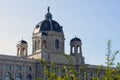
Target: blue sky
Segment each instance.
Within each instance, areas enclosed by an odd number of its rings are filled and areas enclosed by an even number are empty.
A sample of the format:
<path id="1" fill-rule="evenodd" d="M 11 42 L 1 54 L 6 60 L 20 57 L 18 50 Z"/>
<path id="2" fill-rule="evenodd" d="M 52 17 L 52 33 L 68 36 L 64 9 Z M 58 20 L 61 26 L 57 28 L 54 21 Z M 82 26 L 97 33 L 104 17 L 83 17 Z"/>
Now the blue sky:
<path id="1" fill-rule="evenodd" d="M 95 64 L 100 65 L 105 63 L 105 55 L 107 52 L 107 43 L 108 39 L 112 39 L 112 45 L 113 53 L 115 49 L 120 50 L 120 1 L 118 0 L 0 0 L 0 54 L 15 55 L 16 55 L 16 46 L 17 42 L 23 38 L 24 40 L 28 41 L 29 49 L 29 54 L 31 54 L 32 40 L 32 33 L 35 25 L 39 22 L 45 19 L 45 15 L 47 11 L 47 7 L 50 6 L 50 11 L 53 15 L 53 19 L 57 21 L 63 28 L 65 36 L 65 50 L 68 55 L 70 50 L 69 46 L 70 40 L 76 36 L 80 38 L 82 41 L 82 47 L 83 55 L 85 58 L 85 62 L 91 64 Z M 120 56 L 118 53 L 116 60 L 116 62 L 120 62 L 119 58 Z"/>

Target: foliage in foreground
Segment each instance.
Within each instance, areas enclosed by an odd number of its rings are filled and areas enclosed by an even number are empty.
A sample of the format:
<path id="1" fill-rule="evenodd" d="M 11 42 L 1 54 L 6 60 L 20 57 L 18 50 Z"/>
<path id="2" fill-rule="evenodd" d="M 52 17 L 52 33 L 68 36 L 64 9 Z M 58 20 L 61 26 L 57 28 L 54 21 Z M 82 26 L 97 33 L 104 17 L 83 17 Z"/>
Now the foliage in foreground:
<path id="1" fill-rule="evenodd" d="M 106 67 L 105 74 L 102 80 L 120 80 L 120 63 L 117 63 L 117 65 L 115 65 L 115 61 L 116 55 L 120 52 L 117 50 L 113 52 L 111 50 L 111 40 L 109 40 L 108 43 L 107 51 L 108 51 L 106 55 Z M 80 80 L 76 77 L 80 74 L 78 73 L 77 73 L 76 69 L 73 69 L 72 65 L 71 68 L 72 66 L 71 70 L 68 71 L 67 67 L 65 65 L 63 69 L 65 70 L 64 71 L 63 76 L 58 76 L 55 70 L 54 68 L 52 71 L 50 70 L 50 66 L 53 68 L 55 67 L 53 63 L 49 63 L 49 64 L 46 62 L 42 60 L 40 60 L 40 64 L 41 63 L 43 64 L 45 69 L 44 73 L 48 80 Z M 87 80 L 87 74 L 86 67 L 84 66 L 82 66 L 82 70 L 84 73 L 84 79 Z M 99 77 L 93 77 L 92 80 L 101 80 L 101 78 Z M 102 67 L 101 65 L 99 69 L 98 67 L 98 74 L 99 72 L 102 68 Z M 44 79 L 40 79 L 38 78 L 35 80 L 42 80 Z"/>
<path id="2" fill-rule="evenodd" d="M 68 70 L 66 66 L 65 65 L 62 69 L 62 73 L 63 73 L 61 76 L 57 74 L 57 72 L 55 68 L 55 66 L 52 62 L 50 63 L 47 62 L 43 60 L 40 60 L 40 63 L 44 65 L 44 72 L 43 72 L 45 75 L 47 79 L 48 80 L 78 80 L 78 78 L 76 76 L 78 75 L 76 70 L 75 68 L 74 70 L 72 66 L 69 67 L 72 68 L 72 69 Z M 42 80 L 44 79 L 40 79 L 38 78 L 35 80 Z M 51 69 L 52 67 L 52 71 Z"/>

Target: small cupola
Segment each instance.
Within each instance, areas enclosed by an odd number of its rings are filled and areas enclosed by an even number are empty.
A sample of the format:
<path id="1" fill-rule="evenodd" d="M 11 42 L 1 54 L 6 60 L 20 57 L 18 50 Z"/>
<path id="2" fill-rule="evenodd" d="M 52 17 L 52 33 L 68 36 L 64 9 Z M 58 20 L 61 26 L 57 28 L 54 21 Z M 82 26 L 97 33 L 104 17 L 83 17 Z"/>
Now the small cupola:
<path id="1" fill-rule="evenodd" d="M 70 54 L 72 55 L 77 54 L 79 54 L 77 53 L 82 54 L 82 43 L 81 39 L 80 39 L 76 37 L 72 39 L 71 38 L 70 45 Z"/>
<path id="2" fill-rule="evenodd" d="M 22 39 L 23 40 L 20 40 L 17 44 L 17 56 L 20 57 L 27 57 L 27 53 L 28 45 L 27 41 L 26 41 Z"/>

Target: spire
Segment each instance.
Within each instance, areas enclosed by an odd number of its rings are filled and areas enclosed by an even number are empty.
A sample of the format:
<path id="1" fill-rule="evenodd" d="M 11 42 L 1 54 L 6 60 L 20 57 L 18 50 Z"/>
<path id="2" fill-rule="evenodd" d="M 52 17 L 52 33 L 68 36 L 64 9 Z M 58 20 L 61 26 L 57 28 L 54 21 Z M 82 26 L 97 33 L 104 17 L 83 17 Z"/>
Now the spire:
<path id="1" fill-rule="evenodd" d="M 50 7 L 48 5 L 48 14 L 50 11 Z"/>
<path id="2" fill-rule="evenodd" d="M 52 19 L 52 14 L 50 12 L 50 7 L 48 7 L 47 10 L 48 11 L 46 15 L 45 16 L 46 19 Z"/>

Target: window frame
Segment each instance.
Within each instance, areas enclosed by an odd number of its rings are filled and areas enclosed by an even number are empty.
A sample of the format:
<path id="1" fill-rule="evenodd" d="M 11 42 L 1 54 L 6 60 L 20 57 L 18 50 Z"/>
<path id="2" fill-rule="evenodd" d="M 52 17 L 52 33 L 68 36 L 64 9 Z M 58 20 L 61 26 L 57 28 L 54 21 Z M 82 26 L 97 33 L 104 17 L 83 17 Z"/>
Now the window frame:
<path id="1" fill-rule="evenodd" d="M 60 45 L 59 46 L 60 43 L 58 39 L 56 39 L 55 42 L 55 48 L 58 49 L 59 49 Z"/>

